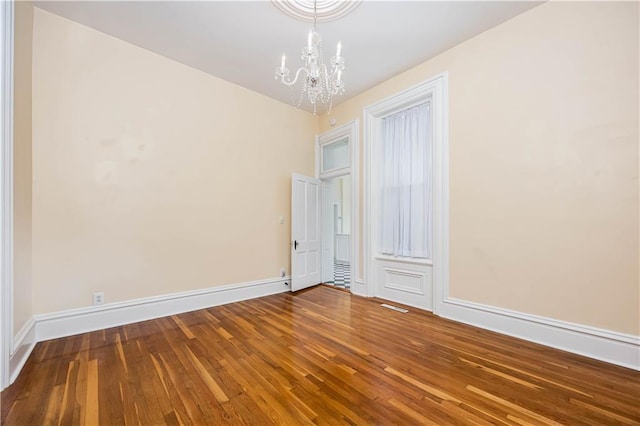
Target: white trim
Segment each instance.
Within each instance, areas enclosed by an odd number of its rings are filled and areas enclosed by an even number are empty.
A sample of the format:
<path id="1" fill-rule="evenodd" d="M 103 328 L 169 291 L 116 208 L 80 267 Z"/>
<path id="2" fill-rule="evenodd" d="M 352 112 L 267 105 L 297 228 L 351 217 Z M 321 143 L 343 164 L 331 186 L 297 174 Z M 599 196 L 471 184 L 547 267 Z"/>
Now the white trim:
<path id="1" fill-rule="evenodd" d="M 367 297 L 367 288 L 366 283 L 362 280 L 354 279 L 352 282 L 351 290 L 352 294 Z"/>
<path id="2" fill-rule="evenodd" d="M 326 172 L 322 172 L 320 178 L 320 179 L 325 180 L 329 180 L 331 179 L 350 175 L 350 167 L 343 167 L 345 168 L 334 169 Z"/>
<path id="3" fill-rule="evenodd" d="M 16 335 L 13 340 L 13 349 L 10 360 L 10 383 L 13 383 L 22 369 L 28 358 L 36 345 L 36 335 L 35 322 L 33 318 L 30 318 L 23 326 Z"/>
<path id="4" fill-rule="evenodd" d="M 353 120 L 320 135 L 316 137 L 317 144 L 316 157 L 317 177 L 324 180 L 346 175 L 351 173 L 353 165 L 355 161 L 354 156 L 353 145 L 354 141 L 357 137 L 358 120 Z M 349 145 L 349 165 L 345 167 L 337 168 L 325 171 L 322 171 L 323 155 L 323 146 L 342 141 L 345 137 L 348 141 Z"/>
<path id="5" fill-rule="evenodd" d="M 52 313 L 36 315 L 28 321 L 16 335 L 14 342 L 15 351 L 10 355 L 10 378 L 12 383 L 17 377 L 35 346 L 37 342 L 79 334 L 187 312 L 271 295 L 289 291 L 290 276 L 255 281 L 163 295 L 83 308 L 74 309 Z"/>
<path id="6" fill-rule="evenodd" d="M 320 167 L 320 150 L 319 141 L 320 135 L 316 134 L 314 139 L 315 145 L 315 170 L 314 177 L 319 179 Z"/>
<path id="7" fill-rule="evenodd" d="M 358 254 L 360 227 L 359 197 L 360 191 L 359 154 L 359 120 L 355 119 L 346 123 L 327 132 L 316 136 L 316 177 L 323 179 L 327 179 L 349 174 L 351 178 L 351 212 L 350 265 L 350 274 L 353 284 L 351 288 L 352 293 L 363 295 L 362 290 L 364 286 L 364 279 L 358 279 L 356 275 L 359 268 L 360 258 Z M 320 178 L 320 170 L 321 166 L 320 161 L 321 145 L 325 144 L 345 136 L 349 137 L 350 161 L 350 167 L 346 169 L 341 169 L 341 173 L 330 177 L 326 173 Z"/>
<path id="8" fill-rule="evenodd" d="M 375 296 L 375 289 L 371 279 L 374 275 L 374 267 L 373 256 L 375 252 L 371 246 L 373 238 L 372 185 L 371 186 L 374 148 L 377 144 L 377 136 L 382 118 L 394 112 L 428 100 L 431 102 L 433 132 L 433 252 L 432 256 L 433 268 L 433 312 L 437 315 L 448 292 L 449 280 L 448 274 L 449 260 L 449 231 L 448 227 L 449 209 L 448 201 L 449 197 L 448 178 L 449 171 L 448 160 L 448 74 L 445 72 L 383 100 L 363 108 L 364 126 L 364 162 L 365 166 L 364 219 L 364 280 L 366 284 L 366 296 Z"/>
<path id="9" fill-rule="evenodd" d="M 170 294 L 82 308 L 69 310 L 46 314 L 34 315 L 36 325 L 37 342 L 74 335 L 177 314 L 251 299 L 289 291 L 290 277 L 268 279 Z"/>
<path id="10" fill-rule="evenodd" d="M 544 345 L 640 371 L 640 337 L 573 323 L 515 311 L 452 298 L 447 298 L 442 305 L 439 313 L 442 317 Z"/>
<path id="11" fill-rule="evenodd" d="M 351 133 L 350 138 L 351 174 L 351 221 L 350 256 L 351 260 L 350 265 L 350 276 L 354 282 L 358 280 L 357 273 L 361 259 L 358 255 L 358 250 L 360 231 L 360 218 L 359 203 L 360 185 L 359 162 L 359 120 L 356 119 L 345 124 L 350 126 Z"/>
<path id="12" fill-rule="evenodd" d="M 29 343 L 29 335 L 33 332 L 35 323 L 34 319 L 33 317 L 28 320 L 16 334 L 13 339 L 13 349 L 11 353 L 12 358 L 19 350 L 20 346 L 25 346 L 25 342 Z"/>
<path id="13" fill-rule="evenodd" d="M 405 257 L 378 254 L 373 257 L 377 260 L 390 261 L 409 264 L 422 265 L 432 266 L 433 264 L 432 260 L 428 259 L 424 259 Z"/>
<path id="14" fill-rule="evenodd" d="M 14 345 L 17 349 L 11 358 L 11 383 L 15 380 L 37 342 L 43 341 L 191 311 L 271 295 L 288 291 L 289 277 L 283 277 L 190 291 L 64 311 L 49 314 L 37 315 L 26 323 L 16 336 Z M 444 301 L 443 317 L 556 348 L 619 365 L 640 370 L 640 337 L 508 310 L 451 298 Z M 364 282 L 355 280 L 353 286 L 364 286 Z"/>
<path id="15" fill-rule="evenodd" d="M 420 271 L 411 271 L 383 266 L 382 268 L 383 272 L 387 274 L 383 283 L 382 283 L 384 287 L 389 289 L 398 290 L 419 295 L 425 295 L 425 273 Z M 389 273 L 402 276 L 409 277 L 420 278 L 420 289 L 417 289 L 405 286 L 393 284 L 389 283 L 386 279 Z"/>
<path id="16" fill-rule="evenodd" d="M 0 8 L 0 21 L 3 30 L 0 36 L 2 63 L 0 70 L 0 82 L 3 94 L 0 106 L 0 197 L 0 238 L 1 244 L 0 251 L 0 312 L 0 389 L 6 388 L 10 383 L 10 355 L 12 350 L 13 318 L 13 58 L 14 18 L 14 0 L 1 1 Z"/>

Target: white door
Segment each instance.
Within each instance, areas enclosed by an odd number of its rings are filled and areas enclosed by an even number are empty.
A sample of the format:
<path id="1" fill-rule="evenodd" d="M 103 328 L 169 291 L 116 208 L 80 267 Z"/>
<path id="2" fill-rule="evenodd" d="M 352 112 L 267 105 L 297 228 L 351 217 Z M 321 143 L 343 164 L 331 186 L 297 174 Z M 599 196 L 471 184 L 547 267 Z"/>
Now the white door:
<path id="1" fill-rule="evenodd" d="M 322 282 L 334 282 L 334 238 L 333 187 L 330 181 L 322 180 L 322 191 L 321 195 L 322 203 L 321 217 L 322 229 Z"/>
<path id="2" fill-rule="evenodd" d="M 321 217 L 320 212 L 321 202 L 321 183 L 319 179 L 296 174 L 292 174 L 292 240 L 291 251 L 292 275 L 291 290 L 295 291 L 321 283 L 321 228 L 320 223 Z"/>

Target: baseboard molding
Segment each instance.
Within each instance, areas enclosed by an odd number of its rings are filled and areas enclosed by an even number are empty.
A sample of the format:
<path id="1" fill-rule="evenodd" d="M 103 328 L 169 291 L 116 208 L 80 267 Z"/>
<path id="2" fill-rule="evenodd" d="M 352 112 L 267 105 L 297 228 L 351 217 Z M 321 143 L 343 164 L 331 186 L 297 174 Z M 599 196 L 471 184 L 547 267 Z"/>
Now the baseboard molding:
<path id="1" fill-rule="evenodd" d="M 13 338 L 13 349 L 9 362 L 9 385 L 15 381 L 33 350 L 37 342 L 89 332 L 196 310 L 290 291 L 290 277 L 282 277 L 223 286 L 138 299 L 121 302 L 38 315 L 31 318 Z"/>
<path id="2" fill-rule="evenodd" d="M 10 384 L 16 379 L 37 342 L 98 330 L 260 297 L 289 291 L 289 277 L 283 277 L 210 288 L 114 303 L 101 306 L 76 309 L 35 316 L 26 323 L 16 335 L 13 342 L 13 351 L 10 358 Z M 640 337 L 513 311 L 452 298 L 447 298 L 439 307 L 439 315 L 449 319 L 596 359 L 640 371 Z M 354 281 L 352 289 L 355 295 L 367 296 L 364 282 Z M 364 289 L 363 293 L 355 292 L 356 288 Z"/>
<path id="3" fill-rule="evenodd" d="M 36 333 L 35 322 L 33 318 L 30 318 L 23 326 L 14 337 L 13 342 L 13 348 L 10 355 L 9 366 L 9 383 L 13 383 L 22 369 L 36 344 Z"/>
<path id="4" fill-rule="evenodd" d="M 364 281 L 355 279 L 352 283 L 351 288 L 352 295 L 353 294 L 360 296 L 368 297 L 367 291 L 367 287 Z"/>
<path id="5" fill-rule="evenodd" d="M 445 318 L 497 332 L 610 363 L 640 371 L 640 337 L 553 319 L 461 300 L 453 298 L 447 298 L 439 307 L 438 314 Z"/>
<path id="6" fill-rule="evenodd" d="M 283 277 L 210 288 L 138 299 L 121 302 L 64 311 L 33 316 L 36 326 L 36 337 L 38 342 L 63 337 L 94 331 L 196 310 L 251 299 L 289 291 L 289 277 Z"/>

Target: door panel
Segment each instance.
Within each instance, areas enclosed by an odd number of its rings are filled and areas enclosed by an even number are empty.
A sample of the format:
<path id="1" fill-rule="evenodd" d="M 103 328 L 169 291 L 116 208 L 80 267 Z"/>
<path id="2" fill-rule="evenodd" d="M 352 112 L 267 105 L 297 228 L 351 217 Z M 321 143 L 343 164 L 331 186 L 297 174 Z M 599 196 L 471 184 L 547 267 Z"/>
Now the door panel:
<path id="1" fill-rule="evenodd" d="M 376 288 L 376 296 L 388 300 L 430 311 L 434 310 L 432 296 L 433 292 L 432 265 L 409 263 L 390 259 L 374 258 L 374 265 Z"/>
<path id="2" fill-rule="evenodd" d="M 320 179 L 294 174 L 292 174 L 292 243 L 291 247 L 292 277 L 291 290 L 295 291 L 321 283 L 321 235 L 320 218 L 321 184 Z"/>

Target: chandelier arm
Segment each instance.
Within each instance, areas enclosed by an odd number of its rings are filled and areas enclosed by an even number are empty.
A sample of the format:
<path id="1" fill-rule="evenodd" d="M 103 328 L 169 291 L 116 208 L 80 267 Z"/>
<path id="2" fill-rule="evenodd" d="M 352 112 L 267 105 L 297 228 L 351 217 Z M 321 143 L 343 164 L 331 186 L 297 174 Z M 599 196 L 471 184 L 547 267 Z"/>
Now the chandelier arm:
<path id="1" fill-rule="evenodd" d="M 333 79 L 337 74 L 339 70 L 338 67 L 336 67 L 332 66 L 331 71 L 331 72 L 326 71 L 328 72 L 326 74 L 328 78 L 329 79 L 333 80 Z M 326 65 L 325 68 L 326 70 Z"/>
<path id="2" fill-rule="evenodd" d="M 296 82 L 297 82 L 301 72 L 303 72 L 308 75 L 308 71 L 304 68 L 299 68 L 296 73 L 294 79 L 292 80 L 287 81 L 284 76 L 282 76 L 281 80 L 283 84 L 290 87 L 296 84 Z"/>

